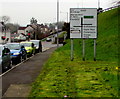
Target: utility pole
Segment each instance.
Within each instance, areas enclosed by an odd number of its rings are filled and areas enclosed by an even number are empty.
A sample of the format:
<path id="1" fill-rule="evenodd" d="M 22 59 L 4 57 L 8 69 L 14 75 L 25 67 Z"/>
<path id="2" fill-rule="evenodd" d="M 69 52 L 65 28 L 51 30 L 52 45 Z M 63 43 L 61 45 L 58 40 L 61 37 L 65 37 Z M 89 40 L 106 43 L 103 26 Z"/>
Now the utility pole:
<path id="1" fill-rule="evenodd" d="M 64 12 L 67 14 L 67 24 L 68 22 L 68 12 Z"/>
<path id="2" fill-rule="evenodd" d="M 57 0 L 57 49 L 59 46 L 59 42 L 58 33 L 59 25 L 58 27 L 59 23 L 58 25 L 59 19 L 59 0 Z"/>
<path id="3" fill-rule="evenodd" d="M 98 10 L 100 7 L 100 0 L 98 0 Z"/>

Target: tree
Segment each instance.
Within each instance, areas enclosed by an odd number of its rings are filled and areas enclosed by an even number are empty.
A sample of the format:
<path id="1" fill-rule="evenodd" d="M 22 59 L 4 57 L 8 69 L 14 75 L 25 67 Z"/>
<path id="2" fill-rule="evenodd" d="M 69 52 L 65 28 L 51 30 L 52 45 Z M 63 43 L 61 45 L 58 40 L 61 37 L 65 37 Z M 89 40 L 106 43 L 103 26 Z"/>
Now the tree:
<path id="1" fill-rule="evenodd" d="M 32 17 L 32 19 L 30 21 L 31 24 L 37 24 L 37 20 L 36 19 Z"/>
<path id="2" fill-rule="evenodd" d="M 71 38 L 70 37 L 70 23 L 67 23 L 65 22 L 63 27 L 62 28 L 63 31 L 67 31 L 67 39 Z"/>
<path id="3" fill-rule="evenodd" d="M 62 21 L 60 22 L 58 22 L 58 29 L 62 29 L 63 25 L 64 27 L 64 22 Z M 57 26 L 57 23 L 54 24 Z"/>
<path id="4" fill-rule="evenodd" d="M 50 23 L 49 26 L 50 29 L 53 30 L 55 29 L 55 24 Z"/>
<path id="5" fill-rule="evenodd" d="M 2 16 L 1 18 L 1 22 L 2 22 L 6 23 L 10 21 L 10 17 L 8 16 Z"/>
<path id="6" fill-rule="evenodd" d="M 7 29 L 10 29 L 11 33 L 13 33 L 17 32 L 18 28 L 20 27 L 19 24 L 17 24 L 7 23 L 6 26 Z"/>

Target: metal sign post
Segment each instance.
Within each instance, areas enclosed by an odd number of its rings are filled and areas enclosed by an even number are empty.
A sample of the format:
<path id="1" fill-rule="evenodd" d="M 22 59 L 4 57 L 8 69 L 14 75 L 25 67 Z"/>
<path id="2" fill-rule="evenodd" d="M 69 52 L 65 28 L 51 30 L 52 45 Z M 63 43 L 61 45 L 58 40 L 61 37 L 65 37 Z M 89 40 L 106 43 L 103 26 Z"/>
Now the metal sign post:
<path id="1" fill-rule="evenodd" d="M 70 8 L 70 38 L 73 39 L 78 38 L 83 39 L 83 48 L 82 50 L 83 54 L 82 52 L 83 56 L 83 61 L 85 61 L 85 39 L 94 39 L 94 62 L 96 59 L 96 46 L 97 30 L 97 8 Z M 71 42 L 72 44 L 72 39 Z M 71 46 L 72 48 L 72 45 Z"/>
<path id="2" fill-rule="evenodd" d="M 83 61 L 85 61 L 85 39 L 83 37 L 83 17 L 81 17 L 81 23 L 80 21 L 81 25 L 81 38 L 83 38 L 83 43 L 82 48 L 83 48 L 82 52 L 83 56 L 82 54 L 83 58 Z"/>
<path id="3" fill-rule="evenodd" d="M 94 39 L 94 61 L 96 61 L 96 39 Z"/>
<path id="4" fill-rule="evenodd" d="M 74 58 L 73 51 L 74 53 L 74 48 L 73 39 L 71 39 L 71 60 L 72 62 Z"/>
<path id="5" fill-rule="evenodd" d="M 85 61 L 85 39 L 83 39 L 83 61 Z"/>

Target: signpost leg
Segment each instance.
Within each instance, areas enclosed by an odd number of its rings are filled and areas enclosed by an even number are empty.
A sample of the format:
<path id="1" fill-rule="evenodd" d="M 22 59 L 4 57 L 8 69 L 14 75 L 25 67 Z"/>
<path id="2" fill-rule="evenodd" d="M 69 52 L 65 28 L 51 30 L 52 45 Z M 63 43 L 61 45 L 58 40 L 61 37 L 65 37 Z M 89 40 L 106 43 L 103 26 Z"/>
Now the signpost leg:
<path id="1" fill-rule="evenodd" d="M 71 39 L 71 61 L 73 61 L 73 39 Z"/>
<path id="2" fill-rule="evenodd" d="M 94 39 L 94 61 L 96 61 L 96 39 Z"/>
<path id="3" fill-rule="evenodd" d="M 85 39 L 83 39 L 83 61 L 85 61 Z"/>

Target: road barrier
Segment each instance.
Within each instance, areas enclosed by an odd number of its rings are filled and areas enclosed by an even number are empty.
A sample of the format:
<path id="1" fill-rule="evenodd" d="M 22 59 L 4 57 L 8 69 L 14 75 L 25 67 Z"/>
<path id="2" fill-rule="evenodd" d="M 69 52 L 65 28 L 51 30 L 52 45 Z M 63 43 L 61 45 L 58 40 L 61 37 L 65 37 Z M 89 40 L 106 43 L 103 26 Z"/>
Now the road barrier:
<path id="1" fill-rule="evenodd" d="M 107 11 L 120 7 L 120 5 L 118 5 L 116 6 L 110 7 L 103 10 L 103 12 Z"/>

